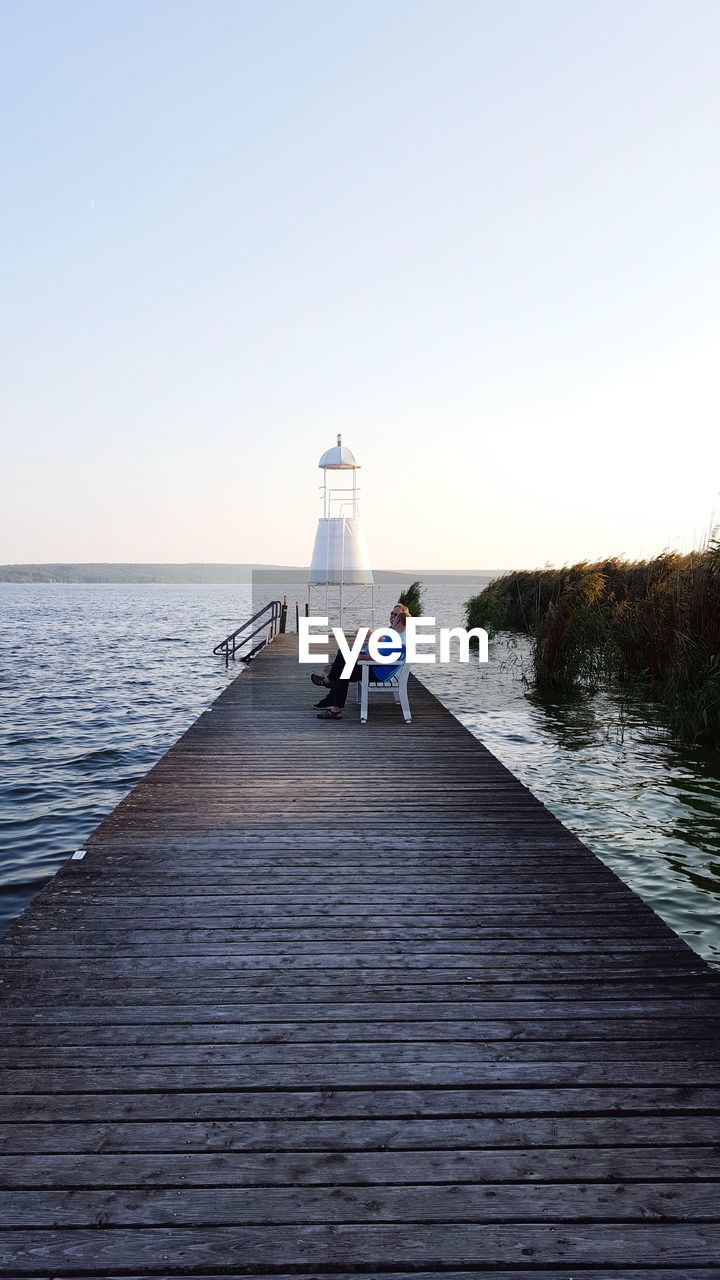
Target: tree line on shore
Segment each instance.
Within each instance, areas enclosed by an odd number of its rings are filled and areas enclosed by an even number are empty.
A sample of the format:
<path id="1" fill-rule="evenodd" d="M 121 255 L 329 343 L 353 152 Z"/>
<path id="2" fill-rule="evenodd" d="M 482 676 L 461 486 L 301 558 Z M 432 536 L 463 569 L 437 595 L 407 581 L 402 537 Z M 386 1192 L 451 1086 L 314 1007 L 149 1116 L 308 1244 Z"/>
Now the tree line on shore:
<path id="1" fill-rule="evenodd" d="M 303 573 L 298 569 L 253 564 L 177 563 L 58 563 L 0 565 L 0 582 L 33 583 L 140 584 L 249 584 L 254 576 L 284 579 L 290 575 Z"/>
<path id="2" fill-rule="evenodd" d="M 658 699 L 671 730 L 682 740 L 720 746 L 720 542 L 714 537 L 704 549 L 685 555 L 668 552 L 650 560 L 631 562 L 616 558 L 557 569 L 512 572 L 503 575 L 466 603 L 466 626 L 483 626 L 489 631 L 521 631 L 532 638 L 536 685 L 562 689 L 594 686 L 611 679 Z"/>

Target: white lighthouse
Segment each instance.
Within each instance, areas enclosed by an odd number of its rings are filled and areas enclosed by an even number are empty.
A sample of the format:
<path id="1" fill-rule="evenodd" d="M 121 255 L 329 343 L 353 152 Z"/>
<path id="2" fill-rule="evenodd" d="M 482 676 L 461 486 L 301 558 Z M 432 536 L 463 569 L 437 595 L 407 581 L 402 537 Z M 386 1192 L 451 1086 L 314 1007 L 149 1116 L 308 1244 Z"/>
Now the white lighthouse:
<path id="1" fill-rule="evenodd" d="M 352 452 L 342 444 L 342 437 L 338 433 L 336 446 L 326 451 L 318 463 L 323 472 L 322 496 L 323 514 L 318 523 L 308 580 L 308 594 L 314 610 L 320 605 L 319 595 L 324 595 L 325 611 L 333 623 L 344 625 L 343 614 L 350 604 L 367 609 L 367 599 L 360 599 L 370 594 L 370 606 L 372 611 L 374 582 L 363 525 L 359 515 L 357 474 L 359 467 Z"/>

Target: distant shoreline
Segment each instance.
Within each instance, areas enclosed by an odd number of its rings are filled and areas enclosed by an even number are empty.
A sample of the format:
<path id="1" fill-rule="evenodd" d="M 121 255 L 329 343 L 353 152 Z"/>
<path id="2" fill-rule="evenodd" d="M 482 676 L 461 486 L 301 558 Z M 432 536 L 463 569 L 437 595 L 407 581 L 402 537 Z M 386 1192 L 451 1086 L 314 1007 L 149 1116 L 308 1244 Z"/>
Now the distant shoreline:
<path id="1" fill-rule="evenodd" d="M 307 584 L 308 567 L 259 564 L 161 563 L 58 563 L 0 565 L 0 582 L 36 584 L 48 583 L 127 584 L 249 584 L 253 581 Z M 503 574 L 505 570 L 413 570 L 373 570 L 376 583 L 401 582 L 407 584 L 418 578 L 424 581 L 442 580 L 467 581 L 489 580 Z"/>

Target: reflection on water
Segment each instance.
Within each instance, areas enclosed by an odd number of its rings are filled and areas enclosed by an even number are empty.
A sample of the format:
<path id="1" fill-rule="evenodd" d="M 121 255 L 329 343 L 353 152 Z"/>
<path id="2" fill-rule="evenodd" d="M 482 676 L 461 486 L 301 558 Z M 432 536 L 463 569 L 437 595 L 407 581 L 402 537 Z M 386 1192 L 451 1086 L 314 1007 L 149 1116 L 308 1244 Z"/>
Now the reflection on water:
<path id="1" fill-rule="evenodd" d="M 11 918 L 237 673 L 210 655 L 213 645 L 268 598 L 284 594 L 282 585 L 268 589 L 211 585 L 0 585 L 0 757 L 0 924 Z M 607 693 L 558 697 L 536 695 L 529 685 L 530 655 L 527 641 L 502 636 L 491 643 L 489 665 L 424 666 L 419 673 L 433 691 L 527 786 L 703 955 L 720 964 L 720 753 L 674 746 L 650 727 L 652 709 Z M 426 610 L 443 626 L 463 622 L 462 602 L 472 588 L 449 580 L 425 588 Z M 376 622 L 384 620 L 398 593 L 397 586 L 384 584 L 376 589 Z M 292 620 L 298 588 L 288 587 Z"/>
<path id="2" fill-rule="evenodd" d="M 550 809 L 654 908 L 689 944 L 714 963 L 720 965 L 720 752 L 673 745 L 652 724 L 652 707 L 608 692 L 564 696 L 534 692 L 527 677 L 531 667 L 530 643 L 523 638 L 501 636 L 491 641 L 489 666 L 426 667 L 422 678 L 456 716 L 502 760 Z"/>

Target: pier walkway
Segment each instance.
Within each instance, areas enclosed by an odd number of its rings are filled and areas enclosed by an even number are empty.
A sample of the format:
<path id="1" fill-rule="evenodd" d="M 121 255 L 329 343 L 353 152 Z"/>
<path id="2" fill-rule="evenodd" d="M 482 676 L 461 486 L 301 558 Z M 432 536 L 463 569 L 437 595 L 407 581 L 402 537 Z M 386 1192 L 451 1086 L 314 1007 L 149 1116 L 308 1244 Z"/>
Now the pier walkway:
<path id="1" fill-rule="evenodd" d="M 84 859 L 69 862 L 11 929 L 2 952 L 2 1018 L 0 1275 L 29 1277 L 94 1276 L 294 1277 L 470 1280 L 708 1280 L 720 1277 L 720 985 L 716 976 L 413 678 L 411 727 L 387 699 L 371 705 L 370 723 L 360 727 L 354 700 L 342 724 L 319 723 L 311 706 L 315 694 L 290 635 L 280 637 L 222 694 L 92 836 Z"/>

